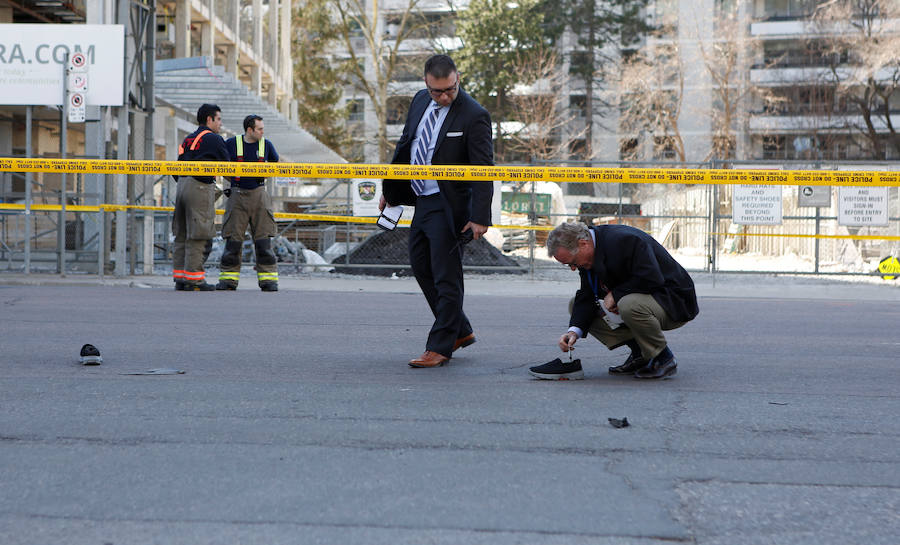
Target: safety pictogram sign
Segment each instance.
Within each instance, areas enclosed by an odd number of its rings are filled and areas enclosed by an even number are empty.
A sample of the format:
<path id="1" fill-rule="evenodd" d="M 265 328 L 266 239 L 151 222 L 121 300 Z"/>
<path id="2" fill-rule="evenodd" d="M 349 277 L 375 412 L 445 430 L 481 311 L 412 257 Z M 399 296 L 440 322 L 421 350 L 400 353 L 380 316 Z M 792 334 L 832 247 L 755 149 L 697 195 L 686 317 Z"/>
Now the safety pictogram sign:
<path id="1" fill-rule="evenodd" d="M 75 123 L 85 121 L 85 103 L 84 94 L 80 92 L 73 92 L 69 94 L 68 115 L 68 121 Z"/>
<path id="2" fill-rule="evenodd" d="M 87 60 L 84 54 L 80 52 L 76 52 L 71 55 L 69 65 L 69 69 L 77 71 L 82 70 L 86 70 L 87 66 Z"/>
<path id="3" fill-rule="evenodd" d="M 88 89 L 88 81 L 87 74 L 71 72 L 67 76 L 68 81 L 67 83 L 69 91 L 85 93 Z"/>

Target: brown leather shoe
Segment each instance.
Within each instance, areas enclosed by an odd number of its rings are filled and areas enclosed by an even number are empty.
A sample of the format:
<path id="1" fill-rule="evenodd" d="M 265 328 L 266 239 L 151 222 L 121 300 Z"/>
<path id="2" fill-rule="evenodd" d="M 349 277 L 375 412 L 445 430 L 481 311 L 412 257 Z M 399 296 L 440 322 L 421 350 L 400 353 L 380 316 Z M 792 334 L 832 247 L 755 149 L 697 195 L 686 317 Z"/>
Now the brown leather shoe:
<path id="1" fill-rule="evenodd" d="M 477 341 L 475 337 L 474 332 L 466 336 L 457 339 L 454 344 L 453 349 L 454 353 L 458 349 L 469 346 Z"/>
<path id="2" fill-rule="evenodd" d="M 423 368 L 440 366 L 449 361 L 449 358 L 433 351 L 425 351 L 423 355 L 410 361 L 409 364 L 412 367 Z"/>

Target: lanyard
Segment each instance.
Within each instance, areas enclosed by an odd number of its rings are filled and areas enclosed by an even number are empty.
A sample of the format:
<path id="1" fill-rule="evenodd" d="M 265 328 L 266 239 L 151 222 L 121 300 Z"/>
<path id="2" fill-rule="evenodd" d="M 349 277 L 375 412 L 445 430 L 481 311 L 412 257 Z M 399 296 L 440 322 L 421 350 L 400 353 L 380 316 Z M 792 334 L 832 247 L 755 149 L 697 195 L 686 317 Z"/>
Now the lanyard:
<path id="1" fill-rule="evenodd" d="M 595 296 L 595 301 L 599 304 L 601 298 L 599 294 L 600 289 L 602 288 L 606 291 L 606 288 L 600 280 L 599 276 L 594 274 L 592 271 L 588 270 L 584 272 L 586 272 L 590 284 Z"/>

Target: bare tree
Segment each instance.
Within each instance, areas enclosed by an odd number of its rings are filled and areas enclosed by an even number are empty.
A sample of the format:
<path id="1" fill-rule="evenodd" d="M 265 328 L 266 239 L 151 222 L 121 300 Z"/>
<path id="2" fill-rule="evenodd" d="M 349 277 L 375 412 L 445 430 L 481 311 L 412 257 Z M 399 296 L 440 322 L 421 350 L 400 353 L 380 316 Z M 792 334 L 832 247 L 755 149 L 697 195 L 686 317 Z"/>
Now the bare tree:
<path id="1" fill-rule="evenodd" d="M 706 72 L 710 79 L 712 102 L 711 110 L 702 113 L 710 116 L 712 132 L 710 151 L 704 161 L 713 157 L 727 159 L 736 157 L 737 132 L 744 128 L 748 120 L 751 102 L 755 99 L 770 109 L 780 101 L 779 97 L 769 88 L 751 83 L 747 77 L 751 62 L 761 56 L 761 42 L 746 34 L 747 21 L 741 20 L 738 8 L 733 5 L 729 8 L 723 7 L 716 12 L 713 23 L 716 31 L 711 34 L 697 29 L 696 36 Z"/>
<path id="2" fill-rule="evenodd" d="M 370 0 L 332 0 L 337 19 L 339 34 L 346 52 L 349 56 L 349 69 L 352 84 L 370 99 L 376 118 L 376 130 L 374 138 L 378 151 L 378 162 L 386 163 L 393 145 L 387 138 L 388 91 L 390 83 L 404 62 L 400 52 L 403 42 L 415 36 L 417 32 L 426 31 L 430 24 L 419 9 L 420 0 L 409 0 L 404 8 L 397 11 L 387 32 L 382 26 L 377 2 Z M 362 50 L 369 58 L 358 55 Z"/>
<path id="3" fill-rule="evenodd" d="M 562 159 L 568 156 L 572 145 L 584 136 L 586 129 L 573 132 L 567 130 L 575 117 L 561 101 L 566 96 L 560 91 L 566 87 L 569 76 L 562 68 L 559 55 L 549 47 L 542 47 L 533 51 L 520 53 L 513 64 L 512 71 L 520 75 L 521 81 L 527 84 L 514 88 L 510 108 L 510 119 L 518 122 L 520 129 L 510 134 L 510 152 L 540 160 Z"/>
<path id="4" fill-rule="evenodd" d="M 663 46 L 658 45 L 653 51 L 640 51 L 623 62 L 620 75 L 619 87 L 620 134 L 638 141 L 642 138 L 651 138 L 655 156 L 662 157 L 674 152 L 680 162 L 685 162 L 685 148 L 679 127 L 684 91 L 684 70 L 678 44 L 668 44 Z M 640 146 L 634 146 L 624 159 L 640 159 Z"/>
<path id="5" fill-rule="evenodd" d="M 900 3 L 896 0 L 829 0 L 818 7 L 813 16 L 813 23 L 819 34 L 824 36 L 822 49 L 828 62 L 828 69 L 823 75 L 824 83 L 833 87 L 835 107 L 839 109 L 846 104 L 845 127 L 852 129 L 864 138 L 869 147 L 871 156 L 876 159 L 888 159 L 887 148 L 892 147 L 900 156 L 900 137 L 891 117 L 891 111 L 900 100 L 900 34 L 895 25 L 900 16 Z"/>

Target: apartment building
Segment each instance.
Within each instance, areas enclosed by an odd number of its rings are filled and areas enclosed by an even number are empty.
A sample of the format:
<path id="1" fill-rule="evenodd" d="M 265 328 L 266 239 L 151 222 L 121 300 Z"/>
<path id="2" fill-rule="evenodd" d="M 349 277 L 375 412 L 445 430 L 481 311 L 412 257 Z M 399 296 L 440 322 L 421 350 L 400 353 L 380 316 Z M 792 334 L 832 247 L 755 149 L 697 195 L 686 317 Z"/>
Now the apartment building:
<path id="1" fill-rule="evenodd" d="M 821 23 L 812 16 L 822 0 L 659 0 L 647 8 L 646 17 L 660 30 L 634 49 L 645 51 L 654 62 L 674 64 L 676 73 L 660 84 L 677 103 L 676 127 L 682 153 L 656 130 L 629 133 L 617 101 L 626 91 L 611 77 L 604 88 L 595 90 L 597 101 L 615 105 L 607 110 L 593 112 L 592 158 L 583 157 L 584 144 L 573 138 L 569 158 L 608 162 L 626 160 L 698 162 L 711 159 L 772 160 L 839 160 L 872 159 L 871 146 L 864 133 L 865 124 L 846 93 L 838 93 L 828 75 L 833 63 L 841 75 L 856 69 L 865 58 L 850 46 L 834 53 L 836 39 L 856 31 L 853 25 Z M 431 36 L 413 36 L 397 46 L 394 42 L 398 19 L 407 8 L 407 0 L 387 0 L 375 12 L 385 44 L 395 47 L 407 64 L 397 72 L 390 85 L 387 99 L 388 139 L 398 136 L 409 99 L 421 85 L 421 61 L 438 46 L 451 50 L 462 45 L 455 33 L 454 13 L 466 9 L 467 3 L 435 1 L 421 3 L 416 7 L 424 17 L 440 22 Z M 355 133 L 362 134 L 360 154 L 368 161 L 377 161 L 376 124 L 370 98 L 349 86 L 344 97 L 353 105 L 350 122 Z M 572 79 L 564 87 L 560 114 L 572 119 L 562 138 L 582 133 L 586 120 L 584 87 Z M 724 43 L 737 54 L 725 83 L 705 62 Z M 559 43 L 563 63 L 579 52 L 573 35 L 566 35 Z M 900 36 L 900 20 L 888 19 L 879 23 L 878 32 L 888 37 Z M 722 136 L 723 87 L 731 88 L 727 135 Z M 884 115 L 875 112 L 874 131 L 888 140 L 888 123 Z M 895 127 L 900 126 L 900 112 L 895 105 L 889 118 Z M 897 68 L 881 71 L 876 77 L 887 79 L 897 75 Z M 899 158 L 895 146 L 887 145 L 885 159 Z M 894 91 L 892 104 L 900 104 L 900 91 Z M 361 32 L 358 47 L 367 48 Z M 371 59 L 370 55 L 358 53 L 359 59 Z"/>

